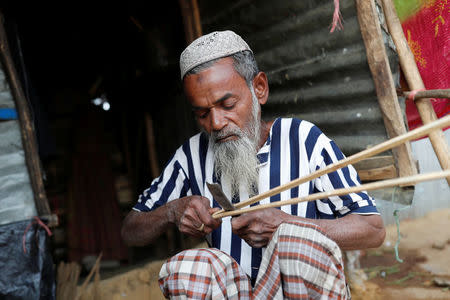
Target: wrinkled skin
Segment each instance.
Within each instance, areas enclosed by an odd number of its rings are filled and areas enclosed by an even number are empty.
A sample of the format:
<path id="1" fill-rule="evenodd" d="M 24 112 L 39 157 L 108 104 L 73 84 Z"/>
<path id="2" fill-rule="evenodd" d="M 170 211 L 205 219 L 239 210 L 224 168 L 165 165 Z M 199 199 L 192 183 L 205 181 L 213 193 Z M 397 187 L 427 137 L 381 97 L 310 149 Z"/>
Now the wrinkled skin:
<path id="1" fill-rule="evenodd" d="M 207 198 L 200 196 L 189 196 L 187 197 L 181 198 L 173 202 L 171 212 L 173 221 L 180 231 L 180 232 L 197 237 L 201 237 L 210 233 L 221 225 L 221 220 L 213 219 L 211 215 L 215 212 L 219 210 L 219 208 L 210 208 L 210 202 Z M 200 232 L 199 228 L 204 223 L 204 228 Z"/>
<path id="2" fill-rule="evenodd" d="M 274 233 L 278 227 L 284 220 L 284 212 L 274 208 L 270 208 L 248 213 L 232 218 L 232 229 L 234 233 L 242 238 L 252 247 L 258 248 L 266 246 L 270 241 Z"/>

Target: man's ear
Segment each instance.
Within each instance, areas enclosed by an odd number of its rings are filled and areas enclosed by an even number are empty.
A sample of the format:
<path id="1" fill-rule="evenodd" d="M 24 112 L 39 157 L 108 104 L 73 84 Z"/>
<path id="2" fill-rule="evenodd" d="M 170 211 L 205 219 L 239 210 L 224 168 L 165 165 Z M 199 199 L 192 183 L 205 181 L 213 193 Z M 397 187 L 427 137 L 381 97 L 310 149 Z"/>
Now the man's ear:
<path id="1" fill-rule="evenodd" d="M 269 94 L 269 89 L 268 80 L 266 75 L 264 72 L 260 72 L 254 77 L 253 82 L 253 87 L 257 98 L 260 105 L 264 105 L 267 102 Z"/>

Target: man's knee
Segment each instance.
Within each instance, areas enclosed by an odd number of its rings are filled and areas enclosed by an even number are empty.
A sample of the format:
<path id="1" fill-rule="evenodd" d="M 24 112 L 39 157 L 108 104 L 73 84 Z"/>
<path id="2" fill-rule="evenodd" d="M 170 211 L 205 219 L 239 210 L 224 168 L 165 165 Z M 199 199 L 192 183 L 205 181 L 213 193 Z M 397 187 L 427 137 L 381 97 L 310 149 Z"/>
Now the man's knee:
<path id="1" fill-rule="evenodd" d="M 306 222 L 291 222 L 280 225 L 277 231 L 277 247 L 280 260 L 280 267 L 284 275 L 294 276 L 298 276 L 313 286 L 317 289 L 322 289 L 331 293 L 346 294 L 346 289 L 342 253 L 338 245 L 328 237 L 324 233 L 317 225 Z"/>
<path id="2" fill-rule="evenodd" d="M 159 282 L 161 290 L 166 297 L 178 295 L 186 295 L 190 298 L 194 297 L 200 298 L 205 297 L 238 299 L 243 295 L 248 295 L 251 291 L 250 283 L 246 275 L 235 260 L 227 254 L 217 249 L 211 248 L 204 248 L 202 249 L 193 249 L 182 251 L 168 260 L 162 267 L 159 276 Z"/>
<path id="3" fill-rule="evenodd" d="M 342 262 L 342 253 L 337 243 L 328 237 L 320 227 L 312 223 L 301 221 L 297 221 L 293 222 L 281 223 L 275 234 L 277 239 L 279 250 L 285 248 L 287 250 L 293 247 L 295 248 L 300 247 L 307 248 L 311 247 L 317 250 L 321 249 L 324 252 L 332 256 L 338 262 Z"/>

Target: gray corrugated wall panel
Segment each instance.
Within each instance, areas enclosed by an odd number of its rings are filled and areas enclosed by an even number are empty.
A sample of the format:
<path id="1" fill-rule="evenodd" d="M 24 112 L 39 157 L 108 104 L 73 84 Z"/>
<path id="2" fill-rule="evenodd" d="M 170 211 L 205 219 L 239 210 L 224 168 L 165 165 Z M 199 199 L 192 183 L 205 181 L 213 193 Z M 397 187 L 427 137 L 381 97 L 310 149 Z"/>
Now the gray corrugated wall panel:
<path id="1" fill-rule="evenodd" d="M 204 27 L 220 26 L 232 29 L 238 27 L 241 33 L 253 33 L 257 31 L 264 31 L 273 26 L 288 18 L 294 18 L 299 15 L 301 15 L 306 11 L 324 5 L 328 8 L 332 15 L 333 10 L 332 5 L 329 0 L 312 0 L 290 1 L 257 0 L 223 1 L 214 1 L 202 0 L 199 5 L 201 10 L 202 23 Z"/>
<path id="2" fill-rule="evenodd" d="M 263 118 L 268 119 L 280 116 L 297 117 L 313 122 L 321 128 L 330 138 L 334 139 L 346 155 L 350 155 L 387 139 L 386 131 L 377 99 L 373 82 L 367 62 L 366 51 L 360 32 L 354 0 L 340 0 L 340 7 L 344 22 L 344 31 L 329 32 L 334 7 L 332 0 L 309 1 L 271 0 L 213 1 L 202 0 L 199 4 L 204 32 L 229 29 L 234 30 L 246 40 L 254 52 L 260 69 L 266 72 L 269 78 L 270 92 L 269 101 L 263 108 Z M 394 79 L 398 81 L 398 64 L 395 52 L 387 46 L 390 64 L 394 74 Z"/>
<path id="3" fill-rule="evenodd" d="M 18 120 L 13 120 L 9 121 L 0 121 L 0 224 L 5 224 L 27 219 L 37 215 L 33 194 L 25 161 L 24 152 L 22 144 L 20 127 Z M 14 102 L 6 79 L 0 64 L 0 108 L 14 108 Z"/>

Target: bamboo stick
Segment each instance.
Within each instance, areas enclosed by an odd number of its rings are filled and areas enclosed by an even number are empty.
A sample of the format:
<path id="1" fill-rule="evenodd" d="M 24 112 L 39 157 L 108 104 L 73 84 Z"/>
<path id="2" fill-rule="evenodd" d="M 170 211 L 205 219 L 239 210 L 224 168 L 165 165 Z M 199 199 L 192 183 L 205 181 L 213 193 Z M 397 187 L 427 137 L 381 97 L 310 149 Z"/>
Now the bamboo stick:
<path id="1" fill-rule="evenodd" d="M 393 148 L 403 143 L 423 136 L 437 129 L 450 126 L 450 115 L 447 116 L 404 134 L 391 139 L 355 154 L 325 167 L 305 176 L 295 179 L 290 182 L 267 191 L 256 196 L 252 197 L 247 200 L 234 205 L 236 209 L 238 209 L 252 204 L 269 197 L 280 193 L 284 191 L 300 185 L 301 184 L 312 180 L 323 175 L 357 162 L 377 154 Z M 225 210 L 221 210 L 213 214 L 213 216 L 221 214 Z"/>
<path id="2" fill-rule="evenodd" d="M 411 90 L 420 90 L 425 88 L 413 55 L 409 47 L 406 39 L 404 35 L 402 27 L 392 0 L 382 0 L 383 8 L 389 31 L 396 46 L 401 66 L 406 79 Z M 429 138 L 438 159 L 443 170 L 444 169 L 450 169 L 450 153 L 443 134 L 443 130 L 436 130 L 429 133 Z M 415 101 L 416 106 L 423 123 L 426 124 L 438 119 L 429 98 L 422 98 Z M 450 176 L 446 179 L 450 186 Z"/>
<path id="3" fill-rule="evenodd" d="M 414 100 L 422 98 L 446 98 L 450 99 L 450 89 L 434 89 L 436 90 L 432 90 L 418 91 L 414 96 Z M 412 92 L 408 91 L 409 92 L 404 92 L 404 96 L 408 99 L 409 97 Z"/>
<path id="4" fill-rule="evenodd" d="M 352 193 L 357 193 L 359 192 L 373 190 L 402 185 L 412 185 L 420 182 L 439 179 L 450 176 L 450 169 L 443 171 L 433 172 L 405 177 L 375 182 L 358 186 L 356 186 L 318 193 L 311 194 L 307 196 L 303 197 L 263 204 L 238 210 L 228 211 L 213 215 L 213 218 L 217 219 L 229 216 L 239 215 L 245 213 L 268 208 L 280 207 L 285 205 L 289 205 L 321 199 L 329 198 L 329 197 L 346 195 Z"/>

